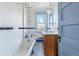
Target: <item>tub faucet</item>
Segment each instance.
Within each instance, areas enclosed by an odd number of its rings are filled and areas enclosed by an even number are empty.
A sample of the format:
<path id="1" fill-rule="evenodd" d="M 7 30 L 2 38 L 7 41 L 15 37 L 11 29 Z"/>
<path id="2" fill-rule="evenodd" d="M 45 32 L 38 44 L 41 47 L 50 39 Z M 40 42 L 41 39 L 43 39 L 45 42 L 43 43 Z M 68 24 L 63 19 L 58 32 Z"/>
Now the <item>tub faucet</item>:
<path id="1" fill-rule="evenodd" d="M 31 38 L 32 37 L 31 33 L 27 33 L 25 36 L 25 38 Z"/>

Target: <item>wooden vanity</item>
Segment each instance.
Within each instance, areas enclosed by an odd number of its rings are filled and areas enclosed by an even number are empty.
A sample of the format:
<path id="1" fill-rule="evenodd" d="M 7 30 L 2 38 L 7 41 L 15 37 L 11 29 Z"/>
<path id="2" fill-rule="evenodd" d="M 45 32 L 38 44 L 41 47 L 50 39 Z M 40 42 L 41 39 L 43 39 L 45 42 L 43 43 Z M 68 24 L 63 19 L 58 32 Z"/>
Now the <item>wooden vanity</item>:
<path id="1" fill-rule="evenodd" d="M 44 34 L 43 39 L 44 52 L 44 55 L 47 56 L 58 56 L 58 45 L 57 34 Z"/>

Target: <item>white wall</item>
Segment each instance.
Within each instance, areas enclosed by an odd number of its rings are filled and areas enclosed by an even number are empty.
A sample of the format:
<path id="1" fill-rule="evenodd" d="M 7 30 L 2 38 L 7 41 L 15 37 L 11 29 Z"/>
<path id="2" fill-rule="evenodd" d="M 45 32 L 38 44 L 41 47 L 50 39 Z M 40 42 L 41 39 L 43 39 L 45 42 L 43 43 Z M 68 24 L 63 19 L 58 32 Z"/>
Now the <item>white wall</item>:
<path id="1" fill-rule="evenodd" d="M 58 27 L 58 4 L 59 3 L 55 2 L 53 8 L 53 19 L 54 25 Z"/>
<path id="2" fill-rule="evenodd" d="M 3 27 L 8 26 L 14 27 L 14 30 L 0 30 L 0 55 L 13 55 L 14 51 L 15 52 L 19 45 L 21 40 L 22 40 L 22 30 L 17 29 L 17 28 L 22 26 L 22 7 L 18 5 L 16 4 L 18 3 L 0 3 L 0 27 L 5 26 Z M 26 17 L 26 15 L 24 19 L 28 18 Z"/>
<path id="3" fill-rule="evenodd" d="M 27 27 L 35 27 L 35 11 L 37 10 L 33 9 L 28 9 L 28 14 L 27 12 L 28 16 L 27 25 Z"/>
<path id="4" fill-rule="evenodd" d="M 37 10 L 33 9 L 27 9 L 28 13 L 27 11 L 27 27 L 32 27 L 33 28 L 34 27 L 35 28 L 35 11 Z M 30 29 L 30 30 L 27 31 L 30 32 L 34 32 L 32 31 L 36 29 Z"/>
<path id="5" fill-rule="evenodd" d="M 17 3 L 0 3 L 0 16 L 1 20 L 0 18 L 1 24 L 1 26 L 22 26 L 22 8 L 17 5 L 15 4 Z"/>

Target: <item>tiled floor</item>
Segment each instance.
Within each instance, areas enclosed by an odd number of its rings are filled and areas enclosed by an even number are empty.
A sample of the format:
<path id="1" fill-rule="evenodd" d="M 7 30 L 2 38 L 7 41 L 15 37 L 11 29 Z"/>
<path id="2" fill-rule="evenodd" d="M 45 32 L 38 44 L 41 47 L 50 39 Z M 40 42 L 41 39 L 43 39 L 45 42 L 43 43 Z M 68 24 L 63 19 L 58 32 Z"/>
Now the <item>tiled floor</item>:
<path id="1" fill-rule="evenodd" d="M 33 48 L 33 52 L 32 56 L 44 56 L 44 52 L 42 42 L 36 42 Z"/>

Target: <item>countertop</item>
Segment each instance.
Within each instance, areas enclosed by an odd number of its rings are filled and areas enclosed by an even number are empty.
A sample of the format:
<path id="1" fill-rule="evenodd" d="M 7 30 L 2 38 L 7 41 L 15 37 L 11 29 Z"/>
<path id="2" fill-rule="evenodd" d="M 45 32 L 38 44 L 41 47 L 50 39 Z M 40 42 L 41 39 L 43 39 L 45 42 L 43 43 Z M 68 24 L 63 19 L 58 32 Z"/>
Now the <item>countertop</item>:
<path id="1" fill-rule="evenodd" d="M 46 35 L 58 35 L 58 32 L 44 32 L 41 34 Z"/>

